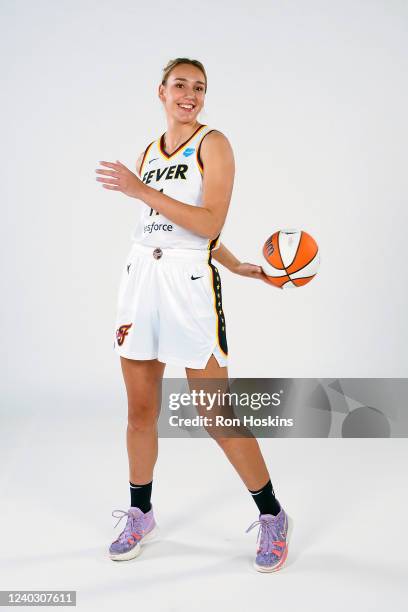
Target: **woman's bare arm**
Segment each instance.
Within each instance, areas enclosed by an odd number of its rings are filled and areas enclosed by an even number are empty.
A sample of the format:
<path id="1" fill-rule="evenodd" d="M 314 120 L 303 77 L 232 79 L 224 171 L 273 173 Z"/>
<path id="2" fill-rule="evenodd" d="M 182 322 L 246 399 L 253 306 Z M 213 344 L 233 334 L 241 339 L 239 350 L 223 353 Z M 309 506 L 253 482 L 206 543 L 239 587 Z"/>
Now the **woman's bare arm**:
<path id="1" fill-rule="evenodd" d="M 240 262 L 224 244 L 220 243 L 219 248 L 214 250 L 211 252 L 212 258 L 232 272 L 241 275 L 262 280 L 268 283 L 266 276 L 261 266 L 256 265 L 245 262 Z"/>
<path id="2" fill-rule="evenodd" d="M 138 177 L 121 163 L 99 162 L 113 170 L 104 170 L 98 169 L 97 173 L 104 176 L 96 180 L 103 182 L 105 188 L 120 191 L 132 197 L 143 199 L 140 195 L 141 188 L 146 187 Z M 218 156 L 211 156 L 214 149 L 214 137 L 210 146 L 204 146 L 206 141 L 212 136 L 217 136 L 217 131 L 208 135 L 203 143 L 201 156 L 204 164 L 204 175 L 203 182 L 205 186 L 205 202 L 214 196 L 218 184 L 222 181 L 221 164 L 217 165 L 216 161 Z M 213 258 L 231 271 L 237 274 L 259 279 L 268 282 L 262 268 L 253 264 L 241 262 L 221 243 L 219 248 L 211 252 Z M 221 207 L 224 211 L 222 217 L 222 224 L 216 232 L 212 231 L 208 238 L 217 238 L 222 228 L 228 208 L 232 190 L 234 174 L 234 163 L 232 151 L 228 164 L 229 168 L 229 180 L 224 193 L 224 203 Z M 159 192 L 147 187 L 149 191 L 157 193 L 160 201 L 172 201 L 177 209 L 193 209 L 199 213 L 202 208 L 181 203 Z M 136 172 L 140 177 L 140 167 L 145 153 L 141 153 L 136 163 Z M 214 169 L 214 173 L 205 172 L 206 167 L 208 171 L 208 164 Z M 224 136 L 220 135 L 226 142 L 230 150 L 230 145 Z M 168 215 L 163 209 L 163 214 Z M 115 177 L 111 179 L 106 176 Z"/>
<path id="3" fill-rule="evenodd" d="M 234 273 L 236 272 L 241 262 L 232 254 L 232 252 L 227 249 L 223 243 L 220 243 L 219 247 L 211 252 L 212 258 L 218 262 L 229 270 Z"/>
<path id="4" fill-rule="evenodd" d="M 218 132 L 212 132 L 204 139 L 201 149 L 201 157 L 204 167 L 202 205 L 196 206 L 180 202 L 146 185 L 140 199 L 156 211 L 162 214 L 175 223 L 199 235 L 212 239 L 216 238 L 220 233 L 225 221 L 231 198 L 234 176 L 234 160 L 232 150 L 228 140 L 224 135 Z"/>
<path id="5" fill-rule="evenodd" d="M 104 176 L 95 179 L 103 183 L 104 188 L 120 191 L 127 195 L 141 200 L 154 210 L 162 214 L 175 223 L 199 235 L 212 239 L 217 238 L 224 224 L 231 198 L 235 170 L 233 152 L 228 140 L 222 133 L 214 131 L 208 134 L 204 140 L 201 149 L 201 157 L 204 165 L 203 184 L 203 200 L 201 206 L 192 205 L 178 201 L 143 183 L 136 175 L 120 162 L 116 163 L 101 161 L 101 166 L 106 166 L 110 170 L 96 169 L 97 173 Z"/>

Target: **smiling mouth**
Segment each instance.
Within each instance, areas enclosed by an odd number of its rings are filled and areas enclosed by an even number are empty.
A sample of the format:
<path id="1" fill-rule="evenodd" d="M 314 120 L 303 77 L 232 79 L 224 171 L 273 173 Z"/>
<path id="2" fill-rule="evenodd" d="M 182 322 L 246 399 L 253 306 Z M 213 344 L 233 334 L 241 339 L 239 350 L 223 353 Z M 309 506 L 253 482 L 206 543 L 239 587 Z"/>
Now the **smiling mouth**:
<path id="1" fill-rule="evenodd" d="M 188 112 L 194 111 L 195 105 L 191 104 L 178 104 L 179 107 Z"/>

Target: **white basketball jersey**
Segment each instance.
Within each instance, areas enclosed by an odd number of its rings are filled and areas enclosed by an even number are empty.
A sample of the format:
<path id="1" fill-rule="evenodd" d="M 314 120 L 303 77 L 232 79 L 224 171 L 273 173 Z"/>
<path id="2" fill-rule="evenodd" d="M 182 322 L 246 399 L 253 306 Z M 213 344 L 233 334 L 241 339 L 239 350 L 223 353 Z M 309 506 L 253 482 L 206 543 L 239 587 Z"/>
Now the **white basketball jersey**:
<path id="1" fill-rule="evenodd" d="M 203 168 L 200 156 L 200 146 L 203 139 L 212 129 L 203 124 L 194 132 L 190 138 L 181 145 L 170 156 L 164 149 L 164 135 L 150 144 L 144 154 L 140 170 L 140 177 L 143 182 L 153 188 L 177 200 L 190 205 L 202 206 L 202 182 Z M 132 241 L 141 244 L 154 247 L 211 250 L 218 247 L 219 239 L 213 240 L 200 236 L 176 224 L 144 204 L 139 223 L 132 234 Z"/>

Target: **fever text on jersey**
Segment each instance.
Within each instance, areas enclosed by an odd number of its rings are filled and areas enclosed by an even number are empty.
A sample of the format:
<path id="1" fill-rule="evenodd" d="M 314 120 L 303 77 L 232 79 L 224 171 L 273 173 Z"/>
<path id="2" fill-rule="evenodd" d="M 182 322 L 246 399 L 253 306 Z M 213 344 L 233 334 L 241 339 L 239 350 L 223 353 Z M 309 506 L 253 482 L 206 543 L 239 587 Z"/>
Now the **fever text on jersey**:
<path id="1" fill-rule="evenodd" d="M 188 165 L 182 164 L 177 164 L 166 167 L 162 169 L 157 169 L 145 172 L 142 179 L 143 183 L 148 184 L 153 180 L 159 182 L 163 178 L 164 180 L 175 179 L 182 179 L 186 180 L 186 174 L 188 170 Z"/>

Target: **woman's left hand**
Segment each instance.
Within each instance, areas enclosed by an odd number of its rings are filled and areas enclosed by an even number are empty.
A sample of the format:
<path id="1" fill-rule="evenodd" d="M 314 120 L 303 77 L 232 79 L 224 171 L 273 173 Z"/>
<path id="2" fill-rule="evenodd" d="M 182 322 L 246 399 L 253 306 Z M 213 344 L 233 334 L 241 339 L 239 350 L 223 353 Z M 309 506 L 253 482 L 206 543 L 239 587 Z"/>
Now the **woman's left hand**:
<path id="1" fill-rule="evenodd" d="M 265 273 L 264 272 L 261 266 L 256 265 L 248 263 L 240 263 L 234 271 L 236 273 L 240 275 L 258 279 L 262 280 L 267 283 L 270 284 Z"/>
<path id="2" fill-rule="evenodd" d="M 141 198 L 143 192 L 145 188 L 144 183 L 132 172 L 118 160 L 116 163 L 101 161 L 99 162 L 101 166 L 105 166 L 111 170 L 100 169 L 100 167 L 94 171 L 98 174 L 103 175 L 102 177 L 97 177 L 96 180 L 103 183 L 103 187 L 107 189 L 119 191 L 131 197 L 137 198 Z"/>

